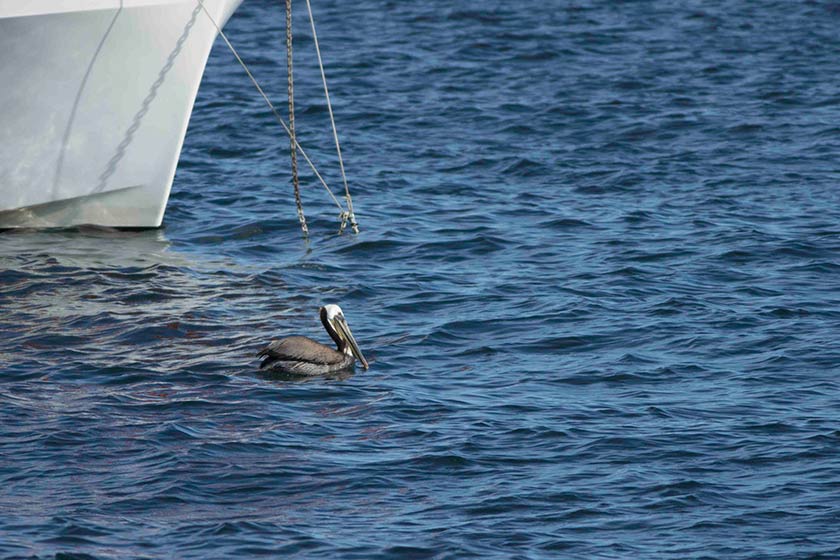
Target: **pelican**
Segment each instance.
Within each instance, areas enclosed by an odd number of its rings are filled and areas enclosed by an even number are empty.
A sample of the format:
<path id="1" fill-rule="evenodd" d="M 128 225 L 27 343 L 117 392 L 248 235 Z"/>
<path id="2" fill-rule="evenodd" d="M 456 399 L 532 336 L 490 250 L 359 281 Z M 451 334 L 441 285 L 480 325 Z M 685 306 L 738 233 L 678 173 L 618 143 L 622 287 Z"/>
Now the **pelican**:
<path id="1" fill-rule="evenodd" d="M 334 304 L 327 304 L 320 308 L 320 319 L 325 329 L 336 344 L 337 350 L 306 337 L 294 336 L 272 341 L 256 355 L 264 358 L 259 368 L 300 375 L 321 375 L 353 368 L 357 358 L 361 363 L 364 369 L 368 369 L 368 363 L 362 354 L 348 326 L 341 308 Z"/>

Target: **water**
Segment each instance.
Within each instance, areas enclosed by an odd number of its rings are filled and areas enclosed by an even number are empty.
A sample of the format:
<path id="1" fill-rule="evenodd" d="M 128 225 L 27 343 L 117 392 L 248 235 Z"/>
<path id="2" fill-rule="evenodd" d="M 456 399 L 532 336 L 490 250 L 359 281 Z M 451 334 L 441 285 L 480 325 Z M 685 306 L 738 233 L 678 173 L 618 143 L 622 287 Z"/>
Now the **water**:
<path id="1" fill-rule="evenodd" d="M 335 208 L 305 173 L 304 202 L 313 236 L 302 243 L 292 202 L 286 141 L 228 52 L 217 43 L 199 94 L 163 230 L 129 234 L 90 230 L 0 235 L 0 450 L 0 555 L 5 557 L 114 558 L 298 557 L 303 558 L 824 558 L 840 556 L 840 450 L 839 397 L 840 149 L 840 8 L 832 2 L 482 2 L 323 1 L 314 4 L 362 234 L 336 236 Z M 325 302 L 340 302 L 372 368 L 348 378 L 296 382 L 259 376 L 253 354 L 268 339 L 298 332 L 324 340 L 316 309 Z M 228 25 L 229 34 L 266 88 L 283 102 L 282 14 L 275 2 L 248 0 Z M 306 21 L 298 20 L 298 121 L 303 141 L 335 187 L 340 185 Z"/>

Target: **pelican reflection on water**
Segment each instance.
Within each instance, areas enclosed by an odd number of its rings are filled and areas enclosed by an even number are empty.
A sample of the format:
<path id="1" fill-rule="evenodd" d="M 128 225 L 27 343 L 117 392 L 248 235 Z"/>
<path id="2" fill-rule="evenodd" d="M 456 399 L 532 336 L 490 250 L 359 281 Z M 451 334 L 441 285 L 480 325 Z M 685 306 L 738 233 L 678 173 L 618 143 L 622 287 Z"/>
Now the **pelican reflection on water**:
<path id="1" fill-rule="evenodd" d="M 321 375 L 354 368 L 356 358 L 360 361 L 364 369 L 368 369 L 368 363 L 361 352 L 352 334 L 340 306 L 333 304 L 329 304 L 320 308 L 320 319 L 325 329 L 336 344 L 337 350 L 306 337 L 294 336 L 272 341 L 256 355 L 264 358 L 259 368 L 274 371 L 299 375 Z"/>

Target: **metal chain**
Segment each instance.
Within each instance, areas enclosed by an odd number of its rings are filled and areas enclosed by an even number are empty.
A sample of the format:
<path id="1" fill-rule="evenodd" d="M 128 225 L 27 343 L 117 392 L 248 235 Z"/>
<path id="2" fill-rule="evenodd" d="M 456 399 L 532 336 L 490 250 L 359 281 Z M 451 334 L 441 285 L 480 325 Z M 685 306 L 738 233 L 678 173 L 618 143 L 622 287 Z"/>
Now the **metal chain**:
<path id="1" fill-rule="evenodd" d="M 223 40 L 236 59 L 242 67 L 254 86 L 269 108 L 277 121 L 283 128 L 287 134 L 291 137 L 291 133 L 282 116 L 273 104 L 233 45 L 204 5 L 202 0 L 197 0 Z M 295 139 L 295 144 L 300 154 L 302 155 L 312 171 L 337 207 L 343 212 L 344 208 L 335 196 L 307 154 L 299 143 Z"/>
<path id="2" fill-rule="evenodd" d="M 290 135 L 290 144 L 292 175 L 295 199 L 299 221 L 304 235 L 308 237 L 308 229 L 301 201 L 297 162 L 297 157 L 295 127 L 294 94 L 293 61 L 292 22 L 292 0 L 286 0 L 286 41 L 287 53 L 288 97 L 289 112 L 288 119 Z"/>
<path id="3" fill-rule="evenodd" d="M 339 234 L 343 233 L 349 221 L 354 233 L 359 233 L 345 172 L 335 123 L 328 90 L 310 3 L 308 0 L 307 5 L 329 113 L 343 181 L 345 189 L 345 197 L 347 204 L 347 210 L 342 206 L 296 138 L 294 130 L 294 115 L 291 30 L 291 0 L 286 0 L 287 32 L 287 62 L 289 70 L 289 89 L 290 127 L 284 120 L 248 67 L 206 7 L 203 0 L 197 0 L 200 6 L 268 106 L 275 118 L 290 138 L 292 153 L 293 180 L 299 217 L 304 234 L 308 236 L 308 230 L 303 212 L 299 191 L 299 182 L 297 171 L 296 153 L 300 152 L 312 171 L 340 211 L 340 225 Z"/>

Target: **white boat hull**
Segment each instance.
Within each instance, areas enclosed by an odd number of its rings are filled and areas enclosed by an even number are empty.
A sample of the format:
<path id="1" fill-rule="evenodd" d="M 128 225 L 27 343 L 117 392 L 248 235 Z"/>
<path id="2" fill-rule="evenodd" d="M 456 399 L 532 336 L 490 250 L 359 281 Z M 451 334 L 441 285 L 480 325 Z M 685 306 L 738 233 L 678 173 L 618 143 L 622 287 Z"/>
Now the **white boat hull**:
<path id="1" fill-rule="evenodd" d="M 197 0 L 43 0 L 36 2 L 0 0 L 0 228 L 29 227 L 64 227 L 85 224 L 119 227 L 156 227 L 161 224 L 195 98 L 217 30 Z M 204 0 L 204 5 L 221 26 L 243 0 Z"/>

